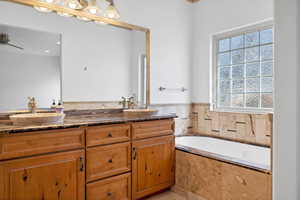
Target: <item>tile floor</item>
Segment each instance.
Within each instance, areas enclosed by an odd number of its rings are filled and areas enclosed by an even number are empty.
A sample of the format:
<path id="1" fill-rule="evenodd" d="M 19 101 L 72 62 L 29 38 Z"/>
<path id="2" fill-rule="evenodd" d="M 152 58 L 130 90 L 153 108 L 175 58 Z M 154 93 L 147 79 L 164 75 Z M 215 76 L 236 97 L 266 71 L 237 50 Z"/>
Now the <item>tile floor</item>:
<path id="1" fill-rule="evenodd" d="M 152 196 L 149 197 L 144 200 L 185 200 L 187 199 L 183 197 L 174 192 L 170 191 L 167 191 L 163 192 L 159 194 Z"/>

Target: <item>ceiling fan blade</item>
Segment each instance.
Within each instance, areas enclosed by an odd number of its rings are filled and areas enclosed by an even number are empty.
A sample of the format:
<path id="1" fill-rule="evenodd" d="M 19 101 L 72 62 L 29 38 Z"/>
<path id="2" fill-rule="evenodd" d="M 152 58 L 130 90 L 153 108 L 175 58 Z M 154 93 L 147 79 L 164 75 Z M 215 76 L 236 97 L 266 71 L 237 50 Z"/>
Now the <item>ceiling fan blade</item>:
<path id="1" fill-rule="evenodd" d="M 7 45 L 20 49 L 20 50 L 24 50 L 24 48 L 10 43 L 7 43 Z"/>

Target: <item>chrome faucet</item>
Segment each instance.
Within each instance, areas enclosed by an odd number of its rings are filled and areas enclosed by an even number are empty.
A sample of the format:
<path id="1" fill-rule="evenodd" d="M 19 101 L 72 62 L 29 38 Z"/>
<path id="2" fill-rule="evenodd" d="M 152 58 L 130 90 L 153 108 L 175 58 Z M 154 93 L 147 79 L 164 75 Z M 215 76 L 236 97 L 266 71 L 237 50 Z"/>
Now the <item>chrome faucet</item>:
<path id="1" fill-rule="evenodd" d="M 34 97 L 28 97 L 28 101 L 29 99 L 28 104 L 28 109 L 30 113 L 36 113 L 37 108 L 37 104 Z"/>
<path id="2" fill-rule="evenodd" d="M 127 98 L 126 97 L 122 97 L 122 101 L 120 101 L 120 104 L 122 104 L 122 108 L 125 109 L 133 109 L 135 106 L 136 105 L 134 101 L 134 96 L 131 96 Z"/>

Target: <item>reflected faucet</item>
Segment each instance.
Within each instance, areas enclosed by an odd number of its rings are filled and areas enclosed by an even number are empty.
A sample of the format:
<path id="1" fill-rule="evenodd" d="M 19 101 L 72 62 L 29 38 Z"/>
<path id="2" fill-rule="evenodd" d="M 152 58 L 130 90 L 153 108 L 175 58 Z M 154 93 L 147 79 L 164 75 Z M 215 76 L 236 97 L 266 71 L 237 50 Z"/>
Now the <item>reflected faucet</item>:
<path id="1" fill-rule="evenodd" d="M 34 97 L 28 97 L 28 101 L 29 99 L 28 104 L 28 109 L 30 113 L 36 113 L 37 108 L 37 104 Z"/>

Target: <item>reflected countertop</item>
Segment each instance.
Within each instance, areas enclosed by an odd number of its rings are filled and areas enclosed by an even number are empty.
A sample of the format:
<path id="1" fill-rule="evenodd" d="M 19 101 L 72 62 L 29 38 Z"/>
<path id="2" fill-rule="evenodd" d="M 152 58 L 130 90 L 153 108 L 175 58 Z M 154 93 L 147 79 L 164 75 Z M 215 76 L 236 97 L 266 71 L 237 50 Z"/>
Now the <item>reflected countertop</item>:
<path id="1" fill-rule="evenodd" d="M 176 114 L 173 113 L 169 114 L 165 114 L 159 113 L 151 115 L 128 116 L 123 113 L 100 113 L 102 114 L 96 113 L 98 114 L 85 114 L 67 115 L 63 123 L 47 124 L 36 125 L 28 126 L 16 126 L 8 124 L 0 124 L 0 134 L 11 134 L 31 131 L 46 130 L 66 128 L 71 128 L 83 126 L 103 125 L 107 124 L 111 124 L 131 122 L 148 121 L 152 120 L 169 119 L 176 118 Z"/>

